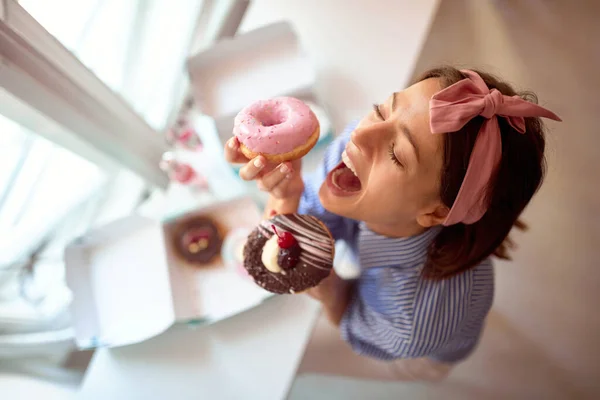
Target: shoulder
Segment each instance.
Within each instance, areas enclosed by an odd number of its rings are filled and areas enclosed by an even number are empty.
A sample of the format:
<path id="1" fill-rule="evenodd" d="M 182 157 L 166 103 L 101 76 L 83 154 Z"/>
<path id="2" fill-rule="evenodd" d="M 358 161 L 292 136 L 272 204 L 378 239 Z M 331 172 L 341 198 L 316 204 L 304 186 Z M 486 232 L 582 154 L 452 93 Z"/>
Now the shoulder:
<path id="1" fill-rule="evenodd" d="M 464 332 L 474 338 L 481 329 L 482 322 L 490 309 L 493 297 L 493 268 L 490 260 L 486 260 L 478 266 L 448 279 L 442 280 L 431 280 L 423 277 L 419 266 L 410 266 L 396 265 L 363 269 L 357 284 L 357 291 L 343 318 L 341 326 L 342 337 L 359 353 L 382 359 L 406 358 L 427 356 L 445 349 Z"/>
<path id="2" fill-rule="evenodd" d="M 493 263 L 490 257 L 476 267 L 469 271 L 468 272 L 472 275 L 471 279 L 472 283 L 470 303 L 470 311 L 472 315 L 487 314 L 487 312 L 491 307 L 493 300 L 494 294 L 495 280 Z"/>
<path id="3" fill-rule="evenodd" d="M 431 337 L 439 334 L 438 327 L 442 328 L 448 338 L 453 334 L 458 333 L 465 326 L 472 322 L 478 324 L 487 314 L 492 305 L 494 293 L 494 276 L 493 265 L 491 259 L 486 259 L 479 265 L 469 270 L 447 279 L 439 281 L 424 279 L 420 279 L 415 295 L 415 305 L 413 323 L 413 338 L 417 341 L 433 341 L 443 339 Z"/>
<path id="4" fill-rule="evenodd" d="M 424 343 L 441 342 L 444 338 L 435 336 L 440 335 L 449 338 L 471 320 L 478 320 L 487 314 L 492 304 L 494 292 L 494 275 L 492 262 L 488 259 L 476 267 L 445 280 L 432 280 L 424 278 L 418 270 L 408 273 L 401 268 L 379 268 L 368 272 L 372 274 L 370 283 L 364 287 L 363 298 L 370 308 L 387 317 L 414 343 Z"/>
<path id="5" fill-rule="evenodd" d="M 417 299 L 435 297 L 437 303 L 444 301 L 448 301 L 455 304 L 460 302 L 468 304 L 474 296 L 478 298 L 482 294 L 493 294 L 494 282 L 494 274 L 493 265 L 491 259 L 487 259 L 475 267 L 445 280 L 433 280 L 424 278 L 420 273 L 420 269 L 408 270 L 400 266 L 393 266 L 382 268 L 369 268 L 363 270 L 362 281 L 370 286 L 377 287 L 377 291 L 368 292 L 367 298 L 382 301 L 391 301 L 398 300 L 390 294 L 410 293 Z M 412 305 L 416 306 L 435 305 L 428 301 L 420 302 L 414 301 Z"/>
<path id="6" fill-rule="evenodd" d="M 493 297 L 494 285 L 494 272 L 492 260 L 488 258 L 475 267 L 447 279 L 441 280 L 432 280 L 421 278 L 418 286 L 416 292 L 417 297 L 424 300 L 432 297 L 436 298 L 438 303 L 445 303 L 452 304 L 466 311 L 476 302 Z M 424 301 L 419 305 L 422 307 L 427 307 L 428 301 Z"/>
<path id="7" fill-rule="evenodd" d="M 332 168 L 336 165 L 341 161 L 341 156 L 348 142 L 350 141 L 352 133 L 358 124 L 358 121 L 354 121 L 347 125 L 340 135 L 330 144 L 325 154 L 324 159 L 324 164 L 328 169 Z"/>
<path id="8" fill-rule="evenodd" d="M 424 279 L 418 268 L 384 267 L 364 270 L 359 280 L 358 290 L 344 316 L 341 326 L 342 337 L 359 353 L 382 359 L 410 358 L 427 356 L 447 349 L 456 338 L 466 333 L 473 332 L 474 338 L 480 330 L 483 321 L 490 307 L 493 294 L 493 272 L 491 263 L 487 260 L 480 265 L 451 278 L 440 281 Z"/>
<path id="9" fill-rule="evenodd" d="M 340 138 L 344 138 L 345 141 L 349 141 L 351 135 L 358 125 L 360 121 L 356 120 L 354 120 L 347 124 L 344 129 L 339 136 Z"/>

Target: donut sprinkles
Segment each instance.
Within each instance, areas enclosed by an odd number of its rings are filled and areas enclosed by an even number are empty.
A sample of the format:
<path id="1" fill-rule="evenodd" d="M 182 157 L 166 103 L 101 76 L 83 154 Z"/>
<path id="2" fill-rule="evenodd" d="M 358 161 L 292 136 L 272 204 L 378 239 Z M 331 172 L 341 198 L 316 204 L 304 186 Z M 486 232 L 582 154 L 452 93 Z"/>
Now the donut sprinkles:
<path id="1" fill-rule="evenodd" d="M 235 118 L 233 132 L 240 143 L 240 151 L 250 159 L 260 155 L 273 162 L 281 162 L 299 158 L 306 154 L 317 142 L 320 132 L 319 122 L 310 108 L 300 100 L 289 97 L 281 97 L 273 99 L 257 101 L 244 108 Z"/>

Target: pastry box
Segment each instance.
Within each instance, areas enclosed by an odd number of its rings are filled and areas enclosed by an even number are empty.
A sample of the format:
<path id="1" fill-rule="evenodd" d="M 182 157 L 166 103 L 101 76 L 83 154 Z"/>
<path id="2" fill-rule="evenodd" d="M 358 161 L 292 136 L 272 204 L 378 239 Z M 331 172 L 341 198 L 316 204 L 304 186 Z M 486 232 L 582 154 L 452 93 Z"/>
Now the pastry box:
<path id="1" fill-rule="evenodd" d="M 240 33 L 232 37 L 222 39 L 209 48 L 196 54 L 188 59 L 187 66 L 196 108 L 203 114 L 213 118 L 220 138 L 223 143 L 231 136 L 235 116 L 244 107 L 257 100 L 281 96 L 289 96 L 296 97 L 308 103 L 318 116 L 321 123 L 321 139 L 330 133 L 330 123 L 313 90 L 316 78 L 315 70 L 311 61 L 303 51 L 299 43 L 297 36 L 288 22 L 278 22 L 244 33 Z"/>
<path id="2" fill-rule="evenodd" d="M 159 334 L 177 322 L 198 322 L 209 323 L 221 320 L 258 305 L 271 294 L 258 287 L 245 273 L 241 265 L 241 252 L 247 235 L 260 221 L 260 211 L 252 200 L 244 197 L 213 205 L 163 221 L 157 221 L 141 215 L 133 215 L 94 230 L 72 242 L 65 252 L 67 283 L 74 296 L 71 307 L 77 344 L 80 348 L 120 346 L 139 342 Z M 217 236 L 213 231 L 201 230 L 200 239 L 192 237 L 194 250 L 216 238 L 221 242 L 220 247 L 209 261 L 200 263 L 186 261 L 181 254 L 182 237 L 188 243 L 190 235 L 182 235 L 199 220 L 211 222 L 210 227 L 219 231 Z"/>

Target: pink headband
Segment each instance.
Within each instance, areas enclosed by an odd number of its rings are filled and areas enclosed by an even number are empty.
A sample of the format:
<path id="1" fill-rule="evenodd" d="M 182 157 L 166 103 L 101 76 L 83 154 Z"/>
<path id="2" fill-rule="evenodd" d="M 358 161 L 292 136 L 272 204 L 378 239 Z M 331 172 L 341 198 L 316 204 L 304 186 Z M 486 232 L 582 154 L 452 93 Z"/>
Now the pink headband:
<path id="1" fill-rule="evenodd" d="M 459 223 L 472 224 L 480 220 L 487 210 L 489 205 L 486 201 L 486 189 L 494 171 L 501 159 L 502 151 L 502 141 L 497 116 L 505 118 L 510 125 L 520 133 L 525 133 L 525 124 L 524 117 L 543 117 L 559 121 L 560 118 L 549 110 L 516 96 L 506 96 L 496 89 L 490 90 L 478 74 L 469 70 L 461 70 L 468 77 L 436 93 L 430 101 L 430 128 L 432 133 L 451 133 L 459 130 L 474 117 L 480 115 L 486 118 L 478 133 L 463 182 L 451 210 L 443 224 L 447 226 Z"/>

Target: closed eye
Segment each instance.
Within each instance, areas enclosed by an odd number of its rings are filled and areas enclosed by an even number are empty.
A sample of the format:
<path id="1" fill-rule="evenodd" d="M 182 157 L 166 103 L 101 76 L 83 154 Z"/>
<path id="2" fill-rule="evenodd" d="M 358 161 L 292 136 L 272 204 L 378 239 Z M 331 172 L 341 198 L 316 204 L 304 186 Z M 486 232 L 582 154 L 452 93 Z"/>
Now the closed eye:
<path id="1" fill-rule="evenodd" d="M 380 105 L 378 104 L 373 104 L 373 108 L 378 118 L 383 121 L 385 119 L 382 114 L 380 109 Z"/>
<path id="2" fill-rule="evenodd" d="M 395 145 L 396 144 L 392 143 L 389 148 L 389 155 L 391 160 L 398 166 L 402 168 L 403 168 L 403 165 L 399 160 L 396 155 L 394 151 L 394 147 Z"/>

